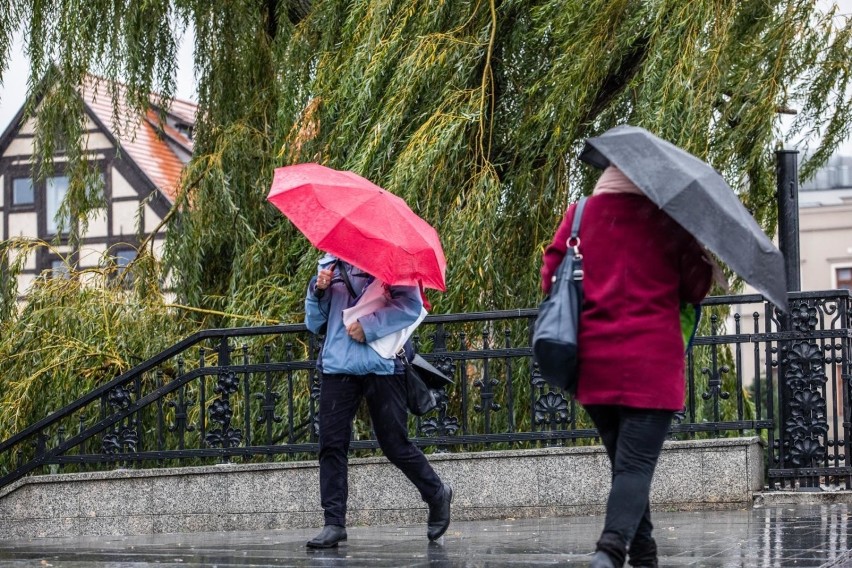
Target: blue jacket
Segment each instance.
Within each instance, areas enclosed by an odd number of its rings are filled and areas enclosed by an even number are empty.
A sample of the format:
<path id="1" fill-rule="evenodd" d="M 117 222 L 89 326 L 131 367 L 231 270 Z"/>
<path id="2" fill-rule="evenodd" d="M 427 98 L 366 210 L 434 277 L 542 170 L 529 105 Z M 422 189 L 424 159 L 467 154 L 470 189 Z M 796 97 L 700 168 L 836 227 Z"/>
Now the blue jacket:
<path id="1" fill-rule="evenodd" d="M 396 359 L 384 359 L 366 343 L 360 343 L 350 338 L 343 323 L 342 311 L 355 304 L 363 291 L 374 277 L 346 264 L 347 269 L 356 297 L 352 298 L 340 276 L 339 265 L 335 265 L 331 285 L 319 299 L 315 296 L 316 275 L 309 282 L 305 303 L 305 324 L 311 332 L 318 333 L 327 323 L 326 336 L 318 366 L 323 373 L 361 375 L 369 374 L 388 375 L 402 373 L 401 363 Z M 390 286 L 390 298 L 386 307 L 359 319 L 368 342 L 411 325 L 419 317 L 423 304 L 418 288 L 414 286 Z M 318 263 L 318 268 L 326 268 L 338 259 L 326 254 Z M 410 345 L 405 349 L 410 352 Z"/>

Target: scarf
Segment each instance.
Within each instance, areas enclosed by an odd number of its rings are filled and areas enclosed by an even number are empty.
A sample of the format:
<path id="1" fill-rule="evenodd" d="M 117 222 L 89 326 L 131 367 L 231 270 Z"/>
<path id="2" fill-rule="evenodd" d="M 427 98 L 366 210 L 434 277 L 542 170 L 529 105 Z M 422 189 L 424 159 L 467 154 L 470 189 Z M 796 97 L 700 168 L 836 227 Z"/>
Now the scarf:
<path id="1" fill-rule="evenodd" d="M 618 169 L 614 166 L 608 166 L 605 170 L 597 182 L 592 195 L 597 195 L 611 193 L 626 193 L 631 194 L 644 195 L 644 193 L 628 178 Z"/>

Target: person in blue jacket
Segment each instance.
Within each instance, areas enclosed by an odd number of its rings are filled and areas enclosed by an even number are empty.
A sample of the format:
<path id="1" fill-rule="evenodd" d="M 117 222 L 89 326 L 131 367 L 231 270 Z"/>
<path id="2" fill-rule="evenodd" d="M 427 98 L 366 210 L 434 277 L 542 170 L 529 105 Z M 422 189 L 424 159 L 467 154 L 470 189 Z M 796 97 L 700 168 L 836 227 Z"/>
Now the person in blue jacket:
<path id="1" fill-rule="evenodd" d="M 436 540 L 444 534 L 449 524 L 452 488 L 441 480 L 420 449 L 409 441 L 404 372 L 401 361 L 382 357 L 366 343 L 409 326 L 418 319 L 424 302 L 417 286 L 387 286 L 388 302 L 384 308 L 360 318 L 346 328 L 341 311 L 354 305 L 364 290 L 374 277 L 330 255 L 325 255 L 319 262 L 317 275 L 309 282 L 305 303 L 305 323 L 311 332 L 326 335 L 317 365 L 321 375 L 319 421 L 319 441 L 320 493 L 325 525 L 321 532 L 307 543 L 308 548 L 327 548 L 336 546 L 347 538 L 345 527 L 348 491 L 348 452 L 353 420 L 362 398 L 366 399 L 376 437 L 384 454 L 415 485 L 429 509 L 427 532 L 428 540 Z"/>

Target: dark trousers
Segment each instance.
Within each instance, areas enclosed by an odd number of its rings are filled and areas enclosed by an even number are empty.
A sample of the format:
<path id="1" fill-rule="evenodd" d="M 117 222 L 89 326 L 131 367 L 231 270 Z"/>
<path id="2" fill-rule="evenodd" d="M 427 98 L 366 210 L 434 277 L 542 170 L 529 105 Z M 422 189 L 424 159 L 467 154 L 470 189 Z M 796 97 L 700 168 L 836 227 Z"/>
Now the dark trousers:
<path id="1" fill-rule="evenodd" d="M 608 500 L 605 523 L 598 547 L 623 564 L 627 544 L 631 542 L 631 559 L 633 556 L 633 544 L 644 548 L 652 538 L 653 527 L 650 514 L 649 497 L 653 474 L 674 413 L 672 411 L 629 408 L 621 406 L 590 405 L 585 408 L 598 429 L 612 466 L 612 485 Z"/>
<path id="2" fill-rule="evenodd" d="M 431 502 L 440 496 L 442 482 L 420 449 L 408 440 L 408 418 L 404 382 L 402 376 L 323 374 L 320 391 L 319 440 L 320 489 L 326 524 L 345 526 L 348 494 L 348 453 L 352 432 L 352 423 L 362 398 L 366 399 L 375 435 L 384 454 L 415 485 L 424 501 Z"/>

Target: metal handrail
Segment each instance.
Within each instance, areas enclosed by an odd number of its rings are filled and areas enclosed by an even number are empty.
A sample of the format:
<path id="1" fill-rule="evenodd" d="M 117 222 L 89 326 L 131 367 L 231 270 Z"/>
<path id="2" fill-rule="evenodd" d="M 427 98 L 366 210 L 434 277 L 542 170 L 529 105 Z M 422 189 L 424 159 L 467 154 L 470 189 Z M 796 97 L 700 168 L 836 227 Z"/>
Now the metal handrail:
<path id="1" fill-rule="evenodd" d="M 195 457 L 254 455 L 316 451 L 315 443 L 293 443 L 275 446 L 245 444 L 206 449 L 203 445 L 198 449 L 162 449 L 157 451 L 121 452 L 110 454 L 88 454 L 62 455 L 67 451 L 113 427 L 117 430 L 121 421 L 139 420 L 143 410 L 193 381 L 201 377 L 230 373 L 247 377 L 263 373 L 312 369 L 316 363 L 311 359 L 255 363 L 229 361 L 228 338 L 294 334 L 306 334 L 309 330 L 302 324 L 213 329 L 198 331 L 35 423 L 0 443 L 0 454 L 29 439 L 38 446 L 35 457 L 0 478 L 0 488 L 44 465 L 93 462 L 108 463 Z M 827 303 L 836 303 L 834 310 L 824 309 L 824 315 L 833 322 L 829 329 L 790 327 L 789 323 L 796 315 L 782 314 L 768 305 L 760 294 L 708 297 L 701 305 L 710 307 L 750 304 L 761 304 L 766 319 L 762 331 L 756 328 L 760 311 L 755 311 L 755 332 L 749 333 L 716 334 L 714 323 L 712 334 L 696 337 L 694 347 L 714 350 L 723 345 L 754 345 L 754 353 L 758 353 L 758 344 L 763 344 L 767 375 L 771 374 L 769 358 L 776 357 L 771 366 L 781 369 L 787 364 L 776 351 L 797 343 L 808 344 L 830 341 L 833 349 L 837 341 L 843 341 L 841 373 L 845 380 L 851 379 L 849 358 L 852 353 L 852 322 L 848 313 L 852 308 L 852 294 L 847 290 L 790 293 L 790 310 L 822 310 Z M 148 392 L 136 391 L 136 400 L 103 415 L 103 404 L 113 389 L 126 388 L 147 373 L 204 342 L 212 339 L 218 342 L 220 353 L 219 365 L 205 365 L 180 375 Z M 593 437 L 595 430 L 567 429 L 554 423 L 547 429 L 533 426 L 530 431 L 516 431 L 510 421 L 508 432 L 491 432 L 489 426 L 483 434 L 462 433 L 445 436 L 434 430 L 429 437 L 414 436 L 411 441 L 422 446 L 438 446 L 503 442 L 544 442 Z M 774 415 L 772 397 L 766 403 L 768 416 L 757 415 L 754 419 L 744 419 L 740 402 L 739 419 L 697 423 L 693 422 L 675 423 L 672 433 L 688 433 L 757 430 L 768 431 L 770 450 L 781 454 L 780 466 L 768 470 L 782 480 L 792 477 L 796 460 L 785 455 L 783 439 L 775 444 L 773 431 L 780 427 L 782 439 L 784 427 Z M 448 361 L 483 361 L 487 372 L 488 361 L 530 357 L 531 349 L 527 343 L 520 345 L 497 345 L 496 336 L 494 344 L 484 343 L 481 349 L 450 352 L 439 346 L 427 358 L 442 358 Z M 450 324 L 507 320 L 527 320 L 528 330 L 537 313 L 535 308 L 487 312 L 429 315 L 423 322 L 438 327 Z M 64 440 L 61 421 L 81 409 L 100 400 L 102 411 L 100 420 L 85 427 L 81 417 L 79 432 Z M 776 379 L 767 376 L 767 387 L 777 396 L 788 396 L 781 376 Z M 59 425 L 58 443 L 48 449 L 44 432 Z M 487 384 L 480 382 L 474 385 L 480 389 L 483 406 L 495 396 Z M 374 440 L 358 440 L 352 448 L 377 448 Z M 838 465 L 826 469 L 813 465 L 801 471 L 847 471 Z M 506 384 L 511 397 L 511 372 Z M 714 388 L 718 389 L 721 379 L 716 376 Z M 847 470 L 852 463 L 848 457 L 844 466 Z M 849 416 L 843 419 L 844 428 L 849 422 Z M 837 325 L 836 320 L 842 315 L 845 319 Z M 245 382 L 246 397 L 251 387 Z M 461 411 L 467 417 L 467 405 Z M 160 419 L 162 429 L 162 405 Z"/>

